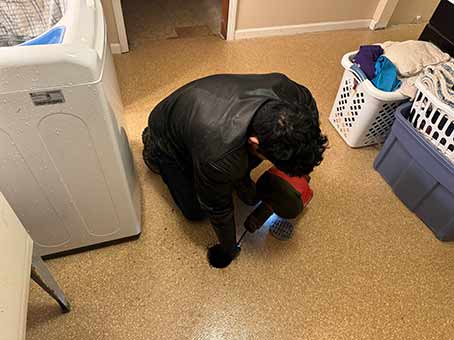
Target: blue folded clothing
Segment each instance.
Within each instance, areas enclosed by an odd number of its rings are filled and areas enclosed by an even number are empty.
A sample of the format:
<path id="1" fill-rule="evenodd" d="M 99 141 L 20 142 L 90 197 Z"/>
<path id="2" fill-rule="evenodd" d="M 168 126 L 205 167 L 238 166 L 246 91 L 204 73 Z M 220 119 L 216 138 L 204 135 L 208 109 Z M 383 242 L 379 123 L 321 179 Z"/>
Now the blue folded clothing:
<path id="1" fill-rule="evenodd" d="M 375 64 L 375 76 L 371 82 L 379 89 L 383 91 L 391 92 L 396 90 L 400 87 L 401 83 L 397 76 L 398 75 L 396 66 L 392 63 L 389 59 L 382 55 L 377 60 Z"/>

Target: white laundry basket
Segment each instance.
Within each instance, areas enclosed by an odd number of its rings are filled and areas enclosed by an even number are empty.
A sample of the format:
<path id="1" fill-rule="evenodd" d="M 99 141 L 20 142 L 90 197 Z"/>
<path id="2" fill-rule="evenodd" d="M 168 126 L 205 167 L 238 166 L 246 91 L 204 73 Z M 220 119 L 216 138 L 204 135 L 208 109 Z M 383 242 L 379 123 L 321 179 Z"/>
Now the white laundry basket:
<path id="1" fill-rule="evenodd" d="M 397 107 L 408 98 L 397 91 L 391 92 L 385 92 L 378 89 L 370 81 L 353 70 L 353 59 L 357 52 L 346 53 L 342 59 L 342 64 L 345 70 L 329 120 L 347 144 L 351 147 L 356 148 L 381 143 L 385 140 L 395 119 L 394 114 Z"/>
<path id="2" fill-rule="evenodd" d="M 444 103 L 431 92 L 418 80 L 416 84 L 418 91 L 414 102 L 410 112 L 410 121 L 416 129 L 418 129 L 429 141 L 437 147 L 439 151 L 454 163 L 454 108 Z"/>

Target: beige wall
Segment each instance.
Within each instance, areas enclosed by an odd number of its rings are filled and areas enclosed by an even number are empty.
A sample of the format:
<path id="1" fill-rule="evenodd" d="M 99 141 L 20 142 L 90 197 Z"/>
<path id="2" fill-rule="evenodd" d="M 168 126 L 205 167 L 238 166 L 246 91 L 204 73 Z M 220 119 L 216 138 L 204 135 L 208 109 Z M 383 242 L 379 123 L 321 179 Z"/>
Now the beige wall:
<path id="1" fill-rule="evenodd" d="M 114 14 L 112 4 L 112 0 L 102 0 L 103 7 L 105 16 L 106 17 L 108 33 L 108 38 L 110 43 L 119 43 L 118 33 L 117 32 Z"/>
<path id="2" fill-rule="evenodd" d="M 400 0 L 390 21 L 390 24 L 394 24 L 415 23 L 415 19 L 419 14 L 422 18 L 422 21 L 428 21 L 432 15 L 435 9 L 439 2 L 439 0 Z"/>
<path id="3" fill-rule="evenodd" d="M 239 0 L 238 6 L 237 29 L 259 28 L 264 27 L 281 26 L 333 21 L 344 21 L 362 19 L 371 19 L 378 4 L 379 0 Z M 414 22 L 416 16 L 421 15 L 423 21 L 427 21 L 430 17 L 440 0 L 400 0 L 390 21 L 391 24 L 410 23 Z M 119 40 L 114 17 L 112 2 L 118 0 L 102 0 L 107 23 L 109 42 L 118 44 Z"/>
<path id="4" fill-rule="evenodd" d="M 242 29 L 303 24 L 332 21 L 343 21 L 372 18 L 379 0 L 275 0 L 239 0 L 238 8 L 237 29 Z"/>

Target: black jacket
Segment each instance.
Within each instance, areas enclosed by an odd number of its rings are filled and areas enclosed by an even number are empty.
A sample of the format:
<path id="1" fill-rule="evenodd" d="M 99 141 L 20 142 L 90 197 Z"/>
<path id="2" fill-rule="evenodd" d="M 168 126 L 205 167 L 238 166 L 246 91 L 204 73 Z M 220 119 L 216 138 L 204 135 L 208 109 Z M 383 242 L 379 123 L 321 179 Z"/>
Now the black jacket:
<path id="1" fill-rule="evenodd" d="M 297 106 L 316 105 L 307 88 L 294 82 L 282 74 L 273 73 L 262 75 L 214 75 L 194 81 L 177 90 L 155 107 L 149 118 L 149 126 L 153 153 L 150 157 L 167 157 L 182 167 L 193 167 L 195 186 L 201 206 L 207 210 L 222 247 L 227 251 L 232 250 L 236 242 L 236 236 L 232 198 L 232 188 L 234 183 L 249 175 L 251 158 L 247 148 L 247 135 L 248 127 L 256 111 L 265 103 L 272 100 L 285 101 Z"/>

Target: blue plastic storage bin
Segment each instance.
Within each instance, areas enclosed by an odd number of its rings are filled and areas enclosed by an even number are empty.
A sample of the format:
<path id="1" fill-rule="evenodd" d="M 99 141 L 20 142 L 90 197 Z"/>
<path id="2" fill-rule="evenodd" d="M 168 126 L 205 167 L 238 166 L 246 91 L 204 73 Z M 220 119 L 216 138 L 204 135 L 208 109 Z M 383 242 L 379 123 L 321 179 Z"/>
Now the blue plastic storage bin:
<path id="1" fill-rule="evenodd" d="M 414 212 L 433 232 L 438 239 L 444 241 L 454 241 L 454 165 L 415 129 L 407 119 L 411 108 L 411 103 L 402 104 L 397 110 L 395 122 L 383 148 L 374 162 L 374 167 L 392 188 L 394 192 L 408 208 Z"/>

